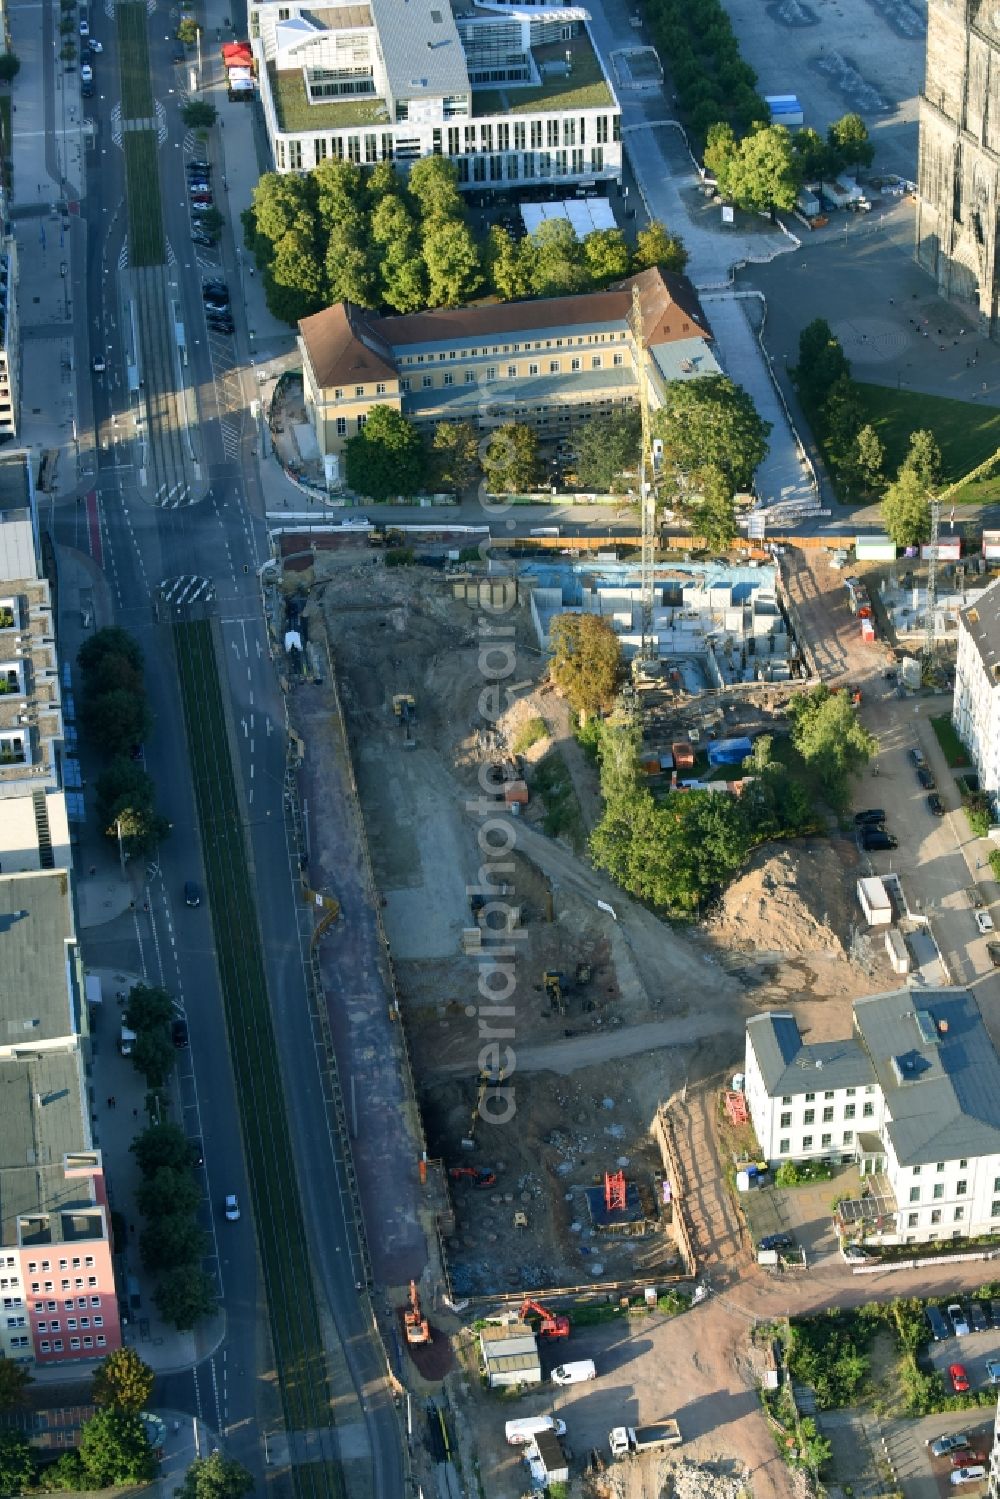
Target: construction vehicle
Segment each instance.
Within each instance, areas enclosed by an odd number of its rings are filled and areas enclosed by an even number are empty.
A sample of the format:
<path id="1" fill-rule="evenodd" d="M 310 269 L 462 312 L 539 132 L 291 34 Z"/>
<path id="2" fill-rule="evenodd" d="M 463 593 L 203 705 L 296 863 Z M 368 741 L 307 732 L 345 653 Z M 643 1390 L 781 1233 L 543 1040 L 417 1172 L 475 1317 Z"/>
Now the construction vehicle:
<path id="1" fill-rule="evenodd" d="M 469 1130 L 463 1142 L 469 1148 L 473 1147 L 478 1124 L 483 1115 L 483 1104 L 489 1093 L 504 1083 L 508 1074 L 505 1068 L 493 1070 L 481 1068 L 477 1076 L 477 1086 L 476 1101 L 471 1113 Z"/>
<path id="2" fill-rule="evenodd" d="M 368 534 L 369 546 L 375 548 L 390 547 L 388 548 L 403 546 L 405 538 L 403 531 L 397 528 L 388 527 L 383 524 L 375 524 Z"/>
<path id="3" fill-rule="evenodd" d="M 404 1313 L 404 1323 L 407 1344 L 422 1345 L 430 1344 L 432 1340 L 428 1320 L 422 1315 L 418 1289 L 415 1281 L 411 1279 L 409 1287 L 409 1307 Z"/>
<path id="4" fill-rule="evenodd" d="M 456 1180 L 467 1178 L 471 1180 L 472 1184 L 479 1188 L 488 1188 L 496 1185 L 496 1174 L 493 1168 L 465 1166 L 455 1166 L 449 1169 L 449 1175 Z"/>
<path id="5" fill-rule="evenodd" d="M 395 694 L 392 699 L 393 712 L 402 730 L 403 738 L 403 748 L 415 748 L 415 740 L 412 727 L 416 717 L 416 705 L 414 696 L 410 694 Z"/>
<path id="6" fill-rule="evenodd" d="M 543 983 L 544 991 L 549 1003 L 551 1013 L 563 1015 L 566 1013 L 566 1005 L 563 993 L 563 973 L 546 970 L 543 974 Z"/>
<path id="7" fill-rule="evenodd" d="M 521 1305 L 519 1316 L 523 1322 L 526 1318 L 526 1314 L 530 1312 L 541 1319 L 537 1332 L 537 1336 L 550 1339 L 565 1338 L 570 1336 L 570 1322 L 567 1316 L 554 1313 L 535 1301 L 528 1299 Z"/>
<path id="8" fill-rule="evenodd" d="M 633 1428 L 622 1426 L 613 1428 L 609 1435 L 609 1445 L 612 1457 L 619 1458 L 632 1454 L 681 1444 L 682 1438 L 678 1423 L 674 1418 L 646 1426 Z"/>

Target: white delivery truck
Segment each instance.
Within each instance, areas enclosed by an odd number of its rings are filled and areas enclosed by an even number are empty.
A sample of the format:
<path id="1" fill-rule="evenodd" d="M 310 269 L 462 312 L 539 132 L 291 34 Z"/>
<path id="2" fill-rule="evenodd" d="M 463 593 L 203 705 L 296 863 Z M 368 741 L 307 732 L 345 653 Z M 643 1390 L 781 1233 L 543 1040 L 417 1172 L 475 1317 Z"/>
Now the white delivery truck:
<path id="1" fill-rule="evenodd" d="M 506 1423 L 505 1432 L 507 1442 L 511 1445 L 525 1445 L 531 1442 L 537 1434 L 547 1431 L 563 1437 L 566 1433 L 566 1423 L 551 1416 L 536 1416 L 515 1419 Z"/>
<path id="2" fill-rule="evenodd" d="M 584 1360 L 569 1362 L 556 1367 L 552 1372 L 551 1376 L 552 1382 L 562 1385 L 566 1385 L 589 1381 L 596 1379 L 596 1367 L 593 1360 Z"/>

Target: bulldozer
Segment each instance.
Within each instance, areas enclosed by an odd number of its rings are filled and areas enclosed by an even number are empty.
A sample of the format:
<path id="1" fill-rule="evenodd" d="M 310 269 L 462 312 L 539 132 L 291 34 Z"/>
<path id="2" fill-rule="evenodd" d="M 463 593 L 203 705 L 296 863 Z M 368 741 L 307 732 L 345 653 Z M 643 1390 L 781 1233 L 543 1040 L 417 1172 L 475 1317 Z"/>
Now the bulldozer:
<path id="1" fill-rule="evenodd" d="M 411 1280 L 409 1286 L 409 1307 L 404 1313 L 404 1324 L 407 1343 L 413 1345 L 423 1345 L 430 1344 L 432 1340 L 428 1321 L 422 1314 L 418 1290 L 415 1280 Z"/>

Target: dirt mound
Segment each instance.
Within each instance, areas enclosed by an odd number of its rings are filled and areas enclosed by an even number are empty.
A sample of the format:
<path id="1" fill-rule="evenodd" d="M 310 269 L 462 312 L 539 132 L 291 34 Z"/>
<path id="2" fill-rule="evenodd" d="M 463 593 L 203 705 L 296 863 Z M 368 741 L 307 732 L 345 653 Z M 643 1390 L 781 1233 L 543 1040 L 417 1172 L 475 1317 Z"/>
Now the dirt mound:
<path id="1" fill-rule="evenodd" d="M 854 878 L 836 844 L 818 841 L 810 847 L 764 847 L 757 851 L 748 870 L 728 888 L 715 915 L 707 923 L 709 934 L 724 948 L 759 954 L 842 954 L 851 929 Z"/>

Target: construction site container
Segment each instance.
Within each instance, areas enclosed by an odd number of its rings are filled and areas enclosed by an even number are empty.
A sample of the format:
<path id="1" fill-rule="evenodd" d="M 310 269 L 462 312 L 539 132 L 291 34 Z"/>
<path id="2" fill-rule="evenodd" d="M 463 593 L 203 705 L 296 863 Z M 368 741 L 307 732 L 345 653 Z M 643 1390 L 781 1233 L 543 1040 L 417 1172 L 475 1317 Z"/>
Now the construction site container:
<path id="1" fill-rule="evenodd" d="M 869 926 L 886 926 L 891 925 L 893 913 L 891 901 L 881 879 L 876 877 L 870 877 L 857 880 L 857 896 Z"/>
<path id="2" fill-rule="evenodd" d="M 871 618 L 866 617 L 861 620 L 861 632 L 862 638 L 866 643 L 870 643 L 874 642 L 876 635 L 874 624 Z"/>
<path id="3" fill-rule="evenodd" d="M 694 764 L 694 753 L 692 745 L 686 741 L 674 741 L 671 746 L 671 750 L 674 766 L 679 770 L 691 769 Z"/>
<path id="4" fill-rule="evenodd" d="M 855 544 L 856 556 L 858 561 L 895 561 L 897 554 L 897 547 L 886 534 L 874 533 L 869 535 L 856 537 Z"/>
<path id="5" fill-rule="evenodd" d="M 752 741 L 747 736 L 718 739 L 708 744 L 707 752 L 710 766 L 725 765 L 740 765 L 752 752 Z"/>
<path id="6" fill-rule="evenodd" d="M 898 930 L 893 928 L 885 932 L 885 944 L 887 955 L 894 973 L 901 975 L 909 973 L 911 966 L 911 961 L 904 937 Z"/>
<path id="7" fill-rule="evenodd" d="M 985 559 L 1000 560 L 1000 531 L 994 530 L 984 530 L 982 540 L 982 554 Z"/>
<path id="8" fill-rule="evenodd" d="M 505 804 L 508 808 L 515 805 L 526 806 L 529 800 L 529 794 L 526 782 L 522 780 L 514 780 L 506 782 L 504 790 Z"/>
<path id="9" fill-rule="evenodd" d="M 958 561 L 961 557 L 961 537 L 956 537 L 939 538 L 936 546 L 937 560 L 950 561 Z M 932 548 L 930 543 L 923 543 L 920 549 L 921 556 L 925 561 L 930 557 Z"/>

